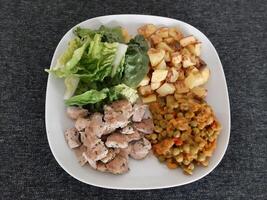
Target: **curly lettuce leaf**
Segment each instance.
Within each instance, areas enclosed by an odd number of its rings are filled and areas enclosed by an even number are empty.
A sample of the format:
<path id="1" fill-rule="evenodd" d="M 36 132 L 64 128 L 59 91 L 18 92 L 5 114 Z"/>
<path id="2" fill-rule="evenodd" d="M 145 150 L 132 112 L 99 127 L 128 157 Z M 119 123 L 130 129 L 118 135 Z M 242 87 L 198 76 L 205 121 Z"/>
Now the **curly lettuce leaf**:
<path id="1" fill-rule="evenodd" d="M 104 42 L 112 43 L 115 42 L 122 43 L 124 42 L 124 38 L 122 33 L 122 29 L 123 28 L 119 27 L 110 28 L 102 25 L 99 29 L 95 30 L 93 30 L 85 28 L 78 27 L 74 30 L 74 34 L 80 38 L 83 39 L 87 37 L 91 37 L 91 38 L 95 36 L 95 34 L 100 34 L 101 36 L 101 41 Z"/>
<path id="2" fill-rule="evenodd" d="M 65 104 L 69 106 L 75 105 L 80 106 L 86 105 L 89 104 L 94 104 L 100 102 L 105 99 L 107 98 L 107 94 L 109 90 L 107 88 L 100 91 L 94 90 L 90 90 L 82 94 L 74 96 L 66 100 L 65 99 Z"/>
<path id="3" fill-rule="evenodd" d="M 66 89 L 65 87 L 65 90 L 64 99 L 69 99 L 74 94 L 79 83 L 79 78 L 72 76 L 68 76 L 70 77 L 66 77 L 64 81 Z"/>
<path id="4" fill-rule="evenodd" d="M 149 70 L 148 63 L 149 65 L 149 59 L 147 54 L 148 46 L 148 45 L 144 37 L 140 35 L 138 35 L 128 43 L 128 48 L 125 57 L 124 73 L 122 82 L 128 86 L 134 88 L 138 86 L 138 85 L 148 72 Z"/>

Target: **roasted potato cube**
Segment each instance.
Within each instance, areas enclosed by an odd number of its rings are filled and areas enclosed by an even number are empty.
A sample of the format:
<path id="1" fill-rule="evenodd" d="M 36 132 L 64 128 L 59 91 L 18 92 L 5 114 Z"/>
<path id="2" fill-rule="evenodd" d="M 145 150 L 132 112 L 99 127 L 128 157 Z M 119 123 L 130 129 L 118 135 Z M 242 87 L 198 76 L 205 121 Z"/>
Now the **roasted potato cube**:
<path id="1" fill-rule="evenodd" d="M 154 34 L 150 37 L 152 42 L 154 45 L 155 45 L 161 42 L 162 42 L 162 37 L 158 36 L 160 35 Z"/>
<path id="2" fill-rule="evenodd" d="M 150 85 L 145 85 L 147 86 L 142 86 L 138 88 L 139 93 L 144 96 L 145 96 L 149 95 L 153 93 Z"/>
<path id="3" fill-rule="evenodd" d="M 177 81 L 175 85 L 176 91 L 177 94 L 181 94 L 189 92 L 189 88 L 185 85 L 184 81 Z"/>
<path id="4" fill-rule="evenodd" d="M 169 28 L 169 36 L 171 36 L 174 40 L 179 41 L 183 38 L 183 34 L 178 30 L 175 28 Z"/>
<path id="5" fill-rule="evenodd" d="M 166 63 L 164 59 L 154 68 L 157 69 L 166 69 L 167 65 L 166 67 Z"/>
<path id="6" fill-rule="evenodd" d="M 146 75 L 143 80 L 139 83 L 139 86 L 145 86 L 149 84 L 150 80 L 150 78 Z"/>
<path id="7" fill-rule="evenodd" d="M 152 82 L 151 85 L 151 89 L 154 90 L 158 89 L 161 85 L 161 82 Z"/>
<path id="8" fill-rule="evenodd" d="M 191 91 L 197 96 L 201 98 L 205 98 L 207 94 L 207 90 L 203 87 L 194 87 Z"/>
<path id="9" fill-rule="evenodd" d="M 166 79 L 166 78 L 168 74 L 168 70 L 158 69 L 156 69 L 152 74 L 151 82 L 153 83 L 156 82 L 160 82 Z"/>
<path id="10" fill-rule="evenodd" d="M 176 82 L 179 76 L 179 72 L 174 68 L 171 68 L 170 70 L 171 76 L 170 74 L 169 82 L 173 82 L 172 83 Z"/>
<path id="11" fill-rule="evenodd" d="M 142 102 L 146 104 L 147 103 L 155 102 L 157 99 L 156 95 L 154 94 L 152 94 L 146 97 L 142 97 Z"/>
<path id="12" fill-rule="evenodd" d="M 187 46 L 188 50 L 194 55 L 196 56 L 200 56 L 200 50 L 201 44 L 199 43 L 195 44 L 191 44 Z"/>
<path id="13" fill-rule="evenodd" d="M 156 31 L 156 34 L 163 38 L 167 38 L 169 36 L 169 32 L 168 28 L 164 27 L 160 28 Z"/>
<path id="14" fill-rule="evenodd" d="M 181 64 L 182 59 L 182 55 L 178 52 L 174 52 L 176 53 L 172 53 L 171 56 L 171 61 L 174 66 L 177 66 L 180 62 Z"/>
<path id="15" fill-rule="evenodd" d="M 168 95 L 166 98 L 166 103 L 167 107 L 173 109 L 179 107 L 179 105 L 177 101 L 176 100 L 173 95 Z"/>
<path id="16" fill-rule="evenodd" d="M 161 87 L 156 90 L 157 93 L 161 96 L 166 96 L 170 94 L 173 94 L 175 91 L 175 86 L 172 84 L 168 83 L 164 83 Z"/>
<path id="17" fill-rule="evenodd" d="M 171 61 L 171 57 L 170 52 L 166 51 L 168 52 L 165 52 L 165 54 L 164 58 L 165 62 L 170 62 Z"/>
<path id="18" fill-rule="evenodd" d="M 158 49 L 150 48 L 147 53 L 149 57 L 151 65 L 152 65 L 152 67 L 157 65 L 163 60 L 165 55 L 165 51 L 161 49 Z"/>
<path id="19" fill-rule="evenodd" d="M 190 73 L 188 77 L 185 78 L 185 82 L 184 82 L 187 87 L 191 89 L 193 88 L 204 84 L 208 81 L 210 73 L 209 69 L 207 67 L 205 68 L 198 73 Z"/>
<path id="20" fill-rule="evenodd" d="M 174 38 L 170 37 L 166 38 L 165 37 L 163 41 L 168 44 L 173 44 L 175 42 Z"/>
<path id="21" fill-rule="evenodd" d="M 191 44 L 195 44 L 197 41 L 195 37 L 193 36 L 187 36 L 189 37 L 185 37 L 180 40 L 180 45 L 184 47 Z"/>
<path id="22" fill-rule="evenodd" d="M 190 51 L 186 48 L 182 48 L 182 50 L 180 51 L 183 57 L 190 57 L 191 55 Z"/>
<path id="23" fill-rule="evenodd" d="M 183 67 L 186 68 L 191 67 L 189 66 L 194 66 L 196 63 L 191 59 L 189 58 L 191 57 L 184 57 L 183 61 L 182 62 Z"/>
<path id="24" fill-rule="evenodd" d="M 151 24 L 147 24 L 143 26 L 138 29 L 138 33 L 142 35 L 146 38 L 150 37 L 157 29 L 155 25 Z"/>
<path id="25" fill-rule="evenodd" d="M 164 42 L 159 42 L 161 43 L 157 44 L 156 48 L 159 49 L 160 49 L 170 52 L 174 52 L 174 51 L 169 45 Z"/>

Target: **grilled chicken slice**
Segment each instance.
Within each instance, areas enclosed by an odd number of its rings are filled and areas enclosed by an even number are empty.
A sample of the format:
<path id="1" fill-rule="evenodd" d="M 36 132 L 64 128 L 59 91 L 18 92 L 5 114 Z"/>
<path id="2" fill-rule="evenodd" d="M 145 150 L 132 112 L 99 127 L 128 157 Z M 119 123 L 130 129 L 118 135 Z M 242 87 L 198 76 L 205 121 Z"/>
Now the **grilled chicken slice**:
<path id="1" fill-rule="evenodd" d="M 75 128 L 69 128 L 71 129 L 67 129 L 65 132 L 65 138 L 69 146 L 69 147 L 73 149 L 73 148 L 78 147 L 82 144 L 81 143 L 79 139 L 79 133 L 77 129 Z"/>
<path id="2" fill-rule="evenodd" d="M 139 131 L 145 134 L 149 134 L 153 133 L 154 126 L 153 121 L 152 119 L 144 119 L 140 122 L 136 122 L 133 124 L 134 128 L 135 128 Z"/>
<path id="3" fill-rule="evenodd" d="M 133 134 L 135 132 L 133 127 L 130 125 L 128 125 L 119 131 L 123 134 L 130 135 L 128 134 Z"/>
<path id="4" fill-rule="evenodd" d="M 108 149 L 108 153 L 106 157 L 100 160 L 104 163 L 106 163 L 112 160 L 120 151 L 120 149 L 116 148 L 114 149 Z"/>
<path id="5" fill-rule="evenodd" d="M 119 154 L 120 155 L 118 155 L 112 160 L 108 163 L 106 165 L 107 171 L 112 173 L 115 174 L 121 174 L 127 172 L 129 170 L 128 163 L 128 158 L 125 157 Z"/>
<path id="6" fill-rule="evenodd" d="M 76 122 L 75 123 L 75 128 L 80 132 L 84 132 L 86 127 L 88 127 L 90 123 L 91 120 L 88 118 L 78 118 Z"/>
<path id="7" fill-rule="evenodd" d="M 89 114 L 88 110 L 84 109 L 80 107 L 70 106 L 72 107 L 68 107 L 67 109 L 67 113 L 68 117 L 74 120 L 77 120 L 79 118 L 85 118 Z"/>
<path id="8" fill-rule="evenodd" d="M 151 144 L 150 143 L 146 138 L 142 138 L 142 139 L 132 144 L 131 145 L 131 149 L 130 156 L 135 159 L 137 160 L 144 159 L 148 154 L 151 148 Z"/>
<path id="9" fill-rule="evenodd" d="M 133 112 L 132 121 L 137 122 L 141 122 L 143 118 L 145 113 L 146 113 L 146 110 L 148 110 L 148 105 L 140 104 L 135 104 L 133 108 Z"/>
<path id="10" fill-rule="evenodd" d="M 105 143 L 107 147 L 116 148 L 126 148 L 128 145 L 128 140 L 127 136 L 117 132 L 112 133 L 109 137 L 108 135 L 106 142 Z"/>
<path id="11" fill-rule="evenodd" d="M 83 156 L 83 151 L 84 153 L 87 149 L 87 147 L 83 145 L 82 145 L 78 147 L 73 149 L 80 165 L 82 166 L 86 164 L 87 162 L 86 158 Z"/>

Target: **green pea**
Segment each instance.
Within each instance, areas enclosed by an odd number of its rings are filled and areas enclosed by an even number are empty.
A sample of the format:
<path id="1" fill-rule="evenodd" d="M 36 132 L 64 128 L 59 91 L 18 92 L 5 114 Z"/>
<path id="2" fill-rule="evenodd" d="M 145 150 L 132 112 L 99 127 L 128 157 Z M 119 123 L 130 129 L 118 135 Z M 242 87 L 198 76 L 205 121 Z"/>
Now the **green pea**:
<path id="1" fill-rule="evenodd" d="M 151 137 L 152 140 L 156 140 L 157 138 L 157 134 L 152 134 Z"/>
<path id="2" fill-rule="evenodd" d="M 171 131 L 167 133 L 167 136 L 171 138 L 172 136 L 173 138 L 173 132 Z"/>
<path id="3" fill-rule="evenodd" d="M 183 156 L 184 155 L 180 154 L 176 156 L 175 159 L 178 163 L 184 162 L 183 161 Z"/>
<path id="4" fill-rule="evenodd" d="M 195 134 L 197 134 L 201 131 L 197 128 L 194 128 L 192 129 Z"/>
<path id="5" fill-rule="evenodd" d="M 155 132 L 159 133 L 163 131 L 163 129 L 159 126 L 156 125 L 154 128 Z"/>
<path id="6" fill-rule="evenodd" d="M 190 151 L 190 145 L 189 144 L 185 144 L 183 147 L 183 149 L 185 153 L 189 153 Z"/>
<path id="7" fill-rule="evenodd" d="M 175 138 L 179 138 L 181 134 L 182 133 L 178 130 L 175 130 L 173 134 L 173 135 Z"/>
<path id="8" fill-rule="evenodd" d="M 158 159 L 160 162 L 164 162 L 165 161 L 165 157 L 163 156 L 159 156 Z"/>
<path id="9" fill-rule="evenodd" d="M 195 127 L 197 127 L 197 121 L 191 121 L 190 124 L 190 126 Z"/>
<path id="10" fill-rule="evenodd" d="M 175 156 L 176 156 L 180 153 L 180 149 L 179 148 L 175 148 L 172 150 L 172 154 Z"/>

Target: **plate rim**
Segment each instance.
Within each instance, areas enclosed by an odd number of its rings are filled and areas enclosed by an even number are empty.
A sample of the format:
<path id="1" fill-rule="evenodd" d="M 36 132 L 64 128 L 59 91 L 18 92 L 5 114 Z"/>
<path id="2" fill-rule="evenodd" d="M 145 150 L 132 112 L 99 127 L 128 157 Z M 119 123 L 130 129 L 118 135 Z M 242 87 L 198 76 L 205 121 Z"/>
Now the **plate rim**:
<path id="1" fill-rule="evenodd" d="M 201 176 L 183 183 L 174 184 L 170 185 L 149 187 L 121 187 L 115 186 L 115 187 L 108 185 L 102 184 L 98 184 L 91 182 L 90 183 L 77 177 L 68 170 L 63 165 L 56 155 L 51 145 L 49 133 L 48 128 L 48 105 L 47 107 L 48 89 L 51 82 L 49 80 L 51 75 L 49 73 L 47 80 L 46 94 L 45 107 L 45 119 L 46 133 L 49 146 L 51 152 L 57 162 L 63 170 L 69 174 L 69 175 L 77 180 L 86 184 L 102 188 L 110 189 L 123 190 L 149 190 L 162 189 L 176 187 L 189 184 L 197 181 L 209 175 L 221 162 L 224 156 L 229 145 L 230 136 L 231 132 L 231 112 L 229 95 L 228 90 L 227 82 L 222 63 L 220 58 L 216 49 L 208 37 L 201 31 L 197 28 L 188 23 L 178 19 L 168 17 L 152 15 L 136 14 L 116 14 L 112 15 L 107 15 L 99 16 L 87 19 L 75 25 L 68 30 L 62 37 L 58 43 L 54 51 L 51 61 L 50 68 L 55 57 L 56 51 L 66 35 L 70 32 L 76 27 L 90 20 L 97 20 L 102 18 L 130 16 L 132 17 L 136 16 L 140 17 L 144 17 L 161 18 L 167 20 L 173 20 L 177 21 L 197 30 L 206 37 L 208 41 L 211 45 L 215 52 L 216 59 L 218 60 L 221 67 L 223 78 L 223 84 L 226 89 L 226 96 L 227 100 L 226 105 L 228 108 L 228 129 L 226 130 L 227 136 L 227 140 L 220 157 L 215 165 L 206 173 Z"/>

